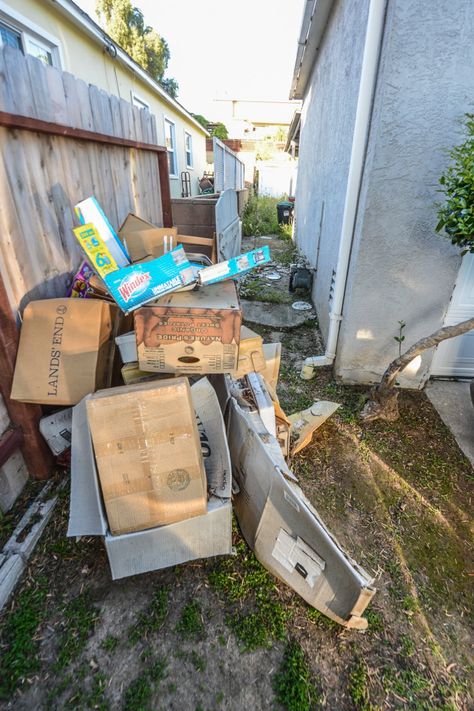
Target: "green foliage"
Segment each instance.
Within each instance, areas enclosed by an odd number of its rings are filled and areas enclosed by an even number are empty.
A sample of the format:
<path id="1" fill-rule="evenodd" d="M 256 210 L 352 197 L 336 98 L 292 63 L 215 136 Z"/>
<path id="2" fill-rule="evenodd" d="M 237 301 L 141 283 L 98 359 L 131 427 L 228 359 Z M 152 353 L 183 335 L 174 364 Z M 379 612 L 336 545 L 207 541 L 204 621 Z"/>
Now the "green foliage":
<path id="1" fill-rule="evenodd" d="M 139 8 L 132 6 L 131 0 L 97 0 L 96 7 L 96 13 L 99 19 L 104 21 L 106 30 L 113 40 L 123 49 L 165 89 L 171 96 L 177 97 L 178 85 L 175 79 L 164 77 L 170 57 L 169 47 L 165 39 L 158 34 L 152 27 L 145 25 L 143 14 Z"/>
<path id="2" fill-rule="evenodd" d="M 210 585 L 225 597 L 229 607 L 238 602 L 238 607 L 227 615 L 226 622 L 239 640 L 242 651 L 251 651 L 258 648 L 271 646 L 272 641 L 283 639 L 290 613 L 277 598 L 277 589 L 273 578 L 258 561 L 241 539 L 236 546 L 237 558 L 222 559 L 209 574 Z M 245 612 L 242 612 L 242 603 L 245 603 Z"/>
<path id="3" fill-rule="evenodd" d="M 445 201 L 438 211 L 439 222 L 436 229 L 440 231 L 444 229 L 452 243 L 463 249 L 463 254 L 470 251 L 474 254 L 474 114 L 467 114 L 464 122 L 467 134 L 466 140 L 451 150 L 450 155 L 452 162 L 440 179 Z"/>
<path id="4" fill-rule="evenodd" d="M 103 641 L 101 645 L 102 648 L 106 651 L 110 652 L 114 652 L 117 646 L 118 646 L 119 640 L 118 638 L 112 635 L 108 635 Z"/>
<path id="5" fill-rule="evenodd" d="M 221 140 L 225 140 L 229 137 L 227 128 L 222 122 L 218 122 L 213 124 L 210 131 L 210 135 L 215 137 Z"/>
<path id="6" fill-rule="evenodd" d="M 398 322 L 399 326 L 399 331 L 398 335 L 393 337 L 396 342 L 398 343 L 399 357 L 401 356 L 401 348 L 402 344 L 405 339 L 404 330 L 406 326 L 406 324 L 403 320 L 399 320 Z"/>
<path id="7" fill-rule="evenodd" d="M 166 662 L 160 658 L 153 662 L 130 684 L 125 693 L 123 707 L 125 711 L 151 711 L 152 707 L 151 702 L 154 687 L 156 688 L 166 676 Z"/>
<path id="8" fill-rule="evenodd" d="M 147 638 L 148 634 L 159 631 L 165 619 L 168 612 L 168 606 L 169 592 L 167 588 L 160 587 L 155 591 L 151 602 L 145 611 L 141 612 L 138 616 L 137 621 L 133 624 L 129 630 L 129 640 L 132 645 L 136 644 L 140 641 Z"/>
<path id="9" fill-rule="evenodd" d="M 357 711 L 369 711 L 373 708 L 369 702 L 368 681 L 368 670 L 366 664 L 360 660 L 352 670 L 349 675 L 349 693 Z"/>
<path id="10" fill-rule="evenodd" d="M 68 601 L 64 609 L 65 622 L 63 631 L 60 639 L 56 662 L 53 668 L 57 671 L 64 669 L 75 659 L 76 659 L 85 646 L 89 637 L 99 618 L 99 613 L 92 603 L 88 591 L 87 591 Z"/>
<path id="11" fill-rule="evenodd" d="M 183 638 L 196 640 L 201 639 L 205 636 L 205 632 L 202 617 L 200 605 L 197 601 L 192 601 L 186 605 L 183 609 L 181 617 L 176 626 L 176 630 Z"/>
<path id="12" fill-rule="evenodd" d="M 196 114 L 192 113 L 193 118 L 199 123 L 207 130 L 209 125 L 210 121 L 203 116 L 204 115 Z"/>
<path id="13" fill-rule="evenodd" d="M 291 234 L 292 230 L 291 225 L 278 224 L 277 203 L 286 198 L 285 197 L 275 198 L 268 196 L 260 196 L 254 195 L 248 201 L 243 215 L 242 226 L 244 236 L 253 236 L 257 237 L 271 235 L 275 235 L 287 240 L 291 240 Z"/>
<path id="14" fill-rule="evenodd" d="M 320 698 L 317 689 L 312 680 L 308 662 L 304 652 L 300 645 L 295 641 L 289 641 L 286 646 L 282 666 L 275 676 L 273 684 L 277 700 L 281 704 L 289 711 L 309 711 L 314 708 Z"/>
<path id="15" fill-rule="evenodd" d="M 228 135 L 228 131 L 225 125 L 221 122 L 214 123 L 205 118 L 203 115 L 197 114 L 192 114 L 193 118 L 201 124 L 209 133 L 211 137 L 215 136 L 221 140 L 225 140 L 229 137 Z"/>
<path id="16" fill-rule="evenodd" d="M 44 616 L 47 590 L 47 581 L 44 577 L 36 581 L 37 586 L 24 589 L 16 595 L 14 611 L 6 617 L 2 637 L 5 647 L 2 651 L 0 682 L 0 699 L 8 699 L 23 679 L 40 667 L 38 652 L 38 644 L 34 637 L 36 631 Z"/>

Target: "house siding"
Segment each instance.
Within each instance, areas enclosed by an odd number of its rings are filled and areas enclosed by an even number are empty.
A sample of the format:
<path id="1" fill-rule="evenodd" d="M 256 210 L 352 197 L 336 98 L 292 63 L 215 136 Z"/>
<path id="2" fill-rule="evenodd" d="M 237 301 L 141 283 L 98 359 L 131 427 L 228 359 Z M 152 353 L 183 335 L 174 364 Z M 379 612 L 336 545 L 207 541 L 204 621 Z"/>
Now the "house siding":
<path id="1" fill-rule="evenodd" d="M 378 380 L 388 364 L 399 352 L 393 337 L 397 335 L 399 319 L 406 323 L 404 349 L 441 326 L 452 292 L 460 262 L 459 252 L 442 236 L 436 233 L 436 201 L 440 199 L 438 179 L 448 164 L 448 149 L 461 140 L 463 114 L 471 110 L 474 92 L 473 53 L 474 20 L 473 3 L 457 0 L 448 3 L 427 3 L 422 0 L 391 0 L 388 4 L 385 30 L 354 238 L 353 249 L 343 311 L 335 373 L 347 382 L 370 382 Z M 404 386 L 421 387 L 429 375 L 432 352 L 425 354 L 416 373 L 406 372 L 401 382 Z"/>
<path id="2" fill-rule="evenodd" d="M 299 150 L 298 177 L 296 192 L 296 216 L 295 237 L 299 248 L 313 268 L 317 267 L 312 294 L 316 307 L 323 336 L 327 337 L 330 307 L 329 303 L 331 283 L 336 267 L 348 173 L 369 2 L 365 0 L 346 0 L 336 3 L 330 16 L 323 41 L 305 95 L 301 118 L 301 134 Z"/>
<path id="3" fill-rule="evenodd" d="M 185 169 L 189 171 L 191 179 L 192 195 L 199 194 L 198 182 L 206 168 L 205 134 L 195 127 L 195 125 L 155 93 L 140 77 L 107 54 L 104 50 L 85 34 L 83 30 L 65 17 L 51 4 L 45 0 L 17 0 L 7 3 L 13 9 L 58 38 L 60 42 L 64 66 L 60 67 L 89 83 L 130 102 L 132 91 L 150 105 L 150 110 L 156 117 L 159 144 L 165 145 L 164 122 L 164 115 L 176 124 L 178 174 Z M 192 135 L 194 164 L 192 169 L 186 168 L 184 131 Z M 178 177 L 169 179 L 172 197 L 181 197 L 181 181 Z"/>

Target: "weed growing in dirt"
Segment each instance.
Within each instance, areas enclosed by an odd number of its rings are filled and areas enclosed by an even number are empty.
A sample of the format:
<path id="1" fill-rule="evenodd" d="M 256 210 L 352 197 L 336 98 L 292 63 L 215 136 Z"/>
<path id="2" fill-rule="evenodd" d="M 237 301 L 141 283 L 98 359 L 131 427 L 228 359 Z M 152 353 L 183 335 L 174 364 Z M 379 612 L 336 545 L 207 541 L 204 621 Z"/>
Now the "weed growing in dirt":
<path id="1" fill-rule="evenodd" d="M 207 664 L 205 658 L 201 656 L 194 650 L 190 654 L 190 660 L 192 664 L 196 670 L 201 672 L 205 671 Z"/>
<path id="2" fill-rule="evenodd" d="M 241 287 L 240 292 L 240 297 L 252 301 L 258 301 L 276 304 L 289 304 L 293 300 L 290 295 L 271 287 L 259 276 L 249 275 Z"/>
<path id="3" fill-rule="evenodd" d="M 249 199 L 244 211 L 242 223 L 243 236 L 281 235 L 286 237 L 288 230 L 282 230 L 278 222 L 277 208 L 276 205 L 283 198 L 274 198 L 267 196 L 255 196 Z"/>
<path id="4" fill-rule="evenodd" d="M 273 685 L 277 701 L 283 705 L 289 711 L 311 711 L 319 700 L 319 694 L 312 678 L 307 658 L 302 648 L 296 641 L 291 640 L 287 642 L 281 667 L 274 677 Z"/>
<path id="5" fill-rule="evenodd" d="M 233 631 L 240 643 L 242 651 L 250 651 L 262 647 L 270 646 L 273 640 L 284 639 L 286 631 L 286 625 L 291 613 L 282 605 L 277 596 L 277 590 L 274 580 L 258 561 L 241 538 L 236 545 L 237 557 L 220 560 L 209 574 L 209 581 L 213 588 L 224 596 L 228 605 L 239 603 L 226 617 L 226 623 Z M 245 604 L 245 613 L 242 612 L 242 604 Z"/>
<path id="6" fill-rule="evenodd" d="M 36 580 L 36 587 L 28 587 L 16 595 L 15 610 L 6 617 L 2 632 L 2 657 L 0 681 L 0 698 L 8 699 L 23 679 L 40 667 L 38 656 L 38 645 L 34 638 L 35 632 L 45 616 L 45 606 L 47 591 L 47 580 L 44 576 Z"/>
<path id="7" fill-rule="evenodd" d="M 205 631 L 200 606 L 197 601 L 193 601 L 184 606 L 181 617 L 176 626 L 176 630 L 182 638 L 190 640 L 197 640 L 205 638 Z"/>
<path id="8" fill-rule="evenodd" d="M 151 702 L 153 692 L 159 685 L 166 676 L 166 662 L 160 658 L 153 662 L 150 666 L 131 683 L 124 694 L 123 703 L 123 707 L 124 711 L 147 711 L 152 709 Z"/>
<path id="9" fill-rule="evenodd" d="M 99 613 L 91 601 L 89 592 L 86 591 L 67 602 L 64 608 L 64 627 L 61 635 L 54 670 L 59 671 L 64 669 L 78 656 L 85 646 L 88 639 L 99 619 Z"/>
<path id="10" fill-rule="evenodd" d="M 102 648 L 106 651 L 110 652 L 114 652 L 119 643 L 119 639 L 116 637 L 112 635 L 108 635 L 103 641 L 101 645 Z"/>
<path id="11" fill-rule="evenodd" d="M 139 614 L 136 622 L 129 628 L 128 637 L 130 644 L 135 645 L 140 641 L 147 638 L 149 634 L 156 632 L 160 629 L 167 615 L 168 611 L 169 590 L 160 586 L 154 593 L 151 602 L 145 610 Z"/>
<path id="12" fill-rule="evenodd" d="M 338 624 L 329 618 L 324 615 L 318 610 L 314 608 L 310 607 L 307 610 L 307 618 L 313 623 L 315 623 L 322 627 L 324 627 L 329 630 L 341 631 Z"/>
<path id="13" fill-rule="evenodd" d="M 364 662 L 359 661 L 349 674 L 349 685 L 348 689 L 351 698 L 357 711 L 372 711 L 373 707 L 370 703 L 368 685 L 368 679 L 369 679 L 367 666 Z"/>

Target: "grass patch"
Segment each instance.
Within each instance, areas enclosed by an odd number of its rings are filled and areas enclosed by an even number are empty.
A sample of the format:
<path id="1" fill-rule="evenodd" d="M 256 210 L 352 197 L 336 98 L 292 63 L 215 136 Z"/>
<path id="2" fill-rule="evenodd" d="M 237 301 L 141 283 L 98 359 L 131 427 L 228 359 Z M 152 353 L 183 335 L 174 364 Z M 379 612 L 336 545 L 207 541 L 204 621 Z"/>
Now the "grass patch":
<path id="1" fill-rule="evenodd" d="M 90 599 L 89 591 L 87 591 L 68 601 L 64 609 L 64 617 L 65 619 L 64 628 L 60 638 L 56 661 L 53 668 L 57 671 L 67 668 L 72 661 L 77 658 L 84 648 L 90 635 L 99 619 L 99 612 L 94 606 Z"/>
<path id="2" fill-rule="evenodd" d="M 159 685 L 166 675 L 166 662 L 161 658 L 156 660 L 141 674 L 131 683 L 125 692 L 123 700 L 123 705 L 124 711 L 148 711 L 153 708 L 151 703 L 153 692 Z"/>
<path id="3" fill-rule="evenodd" d="M 116 637 L 112 635 L 108 635 L 103 641 L 101 645 L 102 648 L 106 651 L 113 653 L 117 647 L 119 643 L 119 639 Z"/>
<path id="4" fill-rule="evenodd" d="M 205 632 L 200 605 L 197 601 L 193 601 L 184 606 L 181 617 L 176 626 L 176 630 L 184 639 L 191 640 L 197 640 L 205 638 Z"/>
<path id="5" fill-rule="evenodd" d="M 160 629 L 163 624 L 168 612 L 169 589 L 161 587 L 154 591 L 152 600 L 145 610 L 139 614 L 136 622 L 129 628 L 128 635 L 130 644 L 135 645 L 140 641 L 147 638 L 149 634 L 156 632 Z"/>
<path id="6" fill-rule="evenodd" d="M 281 667 L 274 677 L 273 686 L 277 700 L 288 711 L 309 711 L 315 707 L 319 700 L 319 694 L 312 678 L 306 655 L 300 645 L 295 641 L 290 640 L 286 646 Z"/>
<path id="7" fill-rule="evenodd" d="M 15 596 L 15 609 L 7 615 L 3 626 L 2 643 L 2 656 L 0 680 L 0 698 L 8 699 L 24 679 L 41 667 L 38 654 L 38 644 L 33 637 L 45 615 L 47 589 L 48 581 L 44 576 L 36 580 L 36 587 L 27 587 Z"/>
<path id="8" fill-rule="evenodd" d="M 348 689 L 351 698 L 357 711 L 371 711 L 374 707 L 370 704 L 370 700 L 368 686 L 368 680 L 369 678 L 367 665 L 361 661 L 352 669 L 349 675 L 349 685 Z"/>
<path id="9" fill-rule="evenodd" d="M 240 294 L 241 298 L 252 301 L 257 301 L 276 304 L 290 304 L 294 299 L 290 294 L 272 287 L 259 275 L 249 275 L 241 285 Z"/>
<path id="10" fill-rule="evenodd" d="M 245 208 L 242 220 L 242 228 L 244 236 L 248 236 L 277 235 L 286 238 L 289 231 L 291 237 L 291 226 L 283 225 L 279 226 L 277 211 L 277 203 L 285 198 L 275 198 L 267 196 L 258 196 L 254 195 L 249 200 Z"/>
<path id="11" fill-rule="evenodd" d="M 209 580 L 212 587 L 224 597 L 228 606 L 233 608 L 226 617 L 226 622 L 239 641 L 242 651 L 250 651 L 263 647 L 269 647 L 273 641 L 284 639 L 286 631 L 286 624 L 292 613 L 282 605 L 277 596 L 277 589 L 273 578 L 258 561 L 241 538 L 236 545 L 237 557 L 220 560 L 209 574 Z"/>

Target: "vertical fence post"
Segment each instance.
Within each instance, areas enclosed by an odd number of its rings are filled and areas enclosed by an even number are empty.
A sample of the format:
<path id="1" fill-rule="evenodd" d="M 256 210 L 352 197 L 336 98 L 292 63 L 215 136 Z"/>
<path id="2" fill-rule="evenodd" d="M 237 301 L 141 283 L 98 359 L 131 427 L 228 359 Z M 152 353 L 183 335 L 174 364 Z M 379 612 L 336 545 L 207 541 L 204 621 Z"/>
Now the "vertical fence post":
<path id="1" fill-rule="evenodd" d="M 38 427 L 39 420 L 43 414 L 40 405 L 28 404 L 10 400 L 10 395 L 18 344 L 18 332 L 3 280 L 0 274 L 0 392 L 3 398 L 12 424 L 20 427 L 23 434 L 23 443 L 21 448 L 30 476 L 36 479 L 47 479 L 51 474 L 53 458 L 51 453 L 40 433 Z M 31 377 L 35 378 L 35 354 L 31 353 Z"/>

